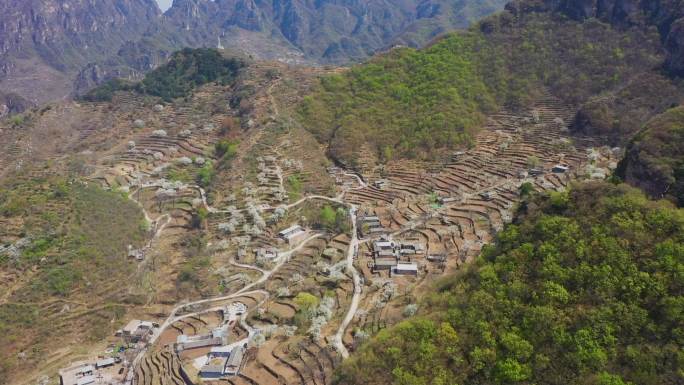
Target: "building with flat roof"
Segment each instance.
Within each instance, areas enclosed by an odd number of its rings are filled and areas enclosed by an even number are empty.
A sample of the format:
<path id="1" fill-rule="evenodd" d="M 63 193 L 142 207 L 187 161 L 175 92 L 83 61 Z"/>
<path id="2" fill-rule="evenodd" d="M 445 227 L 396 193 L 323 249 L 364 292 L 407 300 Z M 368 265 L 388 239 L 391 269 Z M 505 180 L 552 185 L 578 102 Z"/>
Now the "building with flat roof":
<path id="1" fill-rule="evenodd" d="M 96 369 L 106 368 L 107 367 L 112 366 L 119 362 L 118 358 L 112 357 L 108 357 L 110 358 L 107 358 L 96 361 L 95 365 Z"/>
<path id="2" fill-rule="evenodd" d="M 135 343 L 148 337 L 155 325 L 153 322 L 138 320 L 131 320 L 126 326 L 117 333 L 118 334 L 120 333 L 123 338 L 129 342 Z"/>
<path id="3" fill-rule="evenodd" d="M 295 224 L 283 230 L 278 233 L 279 237 L 287 242 L 292 245 L 300 242 L 304 240 L 307 234 L 303 227 L 297 224 Z"/>
<path id="4" fill-rule="evenodd" d="M 408 255 L 423 254 L 425 250 L 425 246 L 421 243 L 401 243 L 399 247 L 400 254 L 404 255 Z"/>
<path id="5" fill-rule="evenodd" d="M 418 267 L 416 263 L 408 263 L 400 262 L 396 264 L 396 265 L 393 269 L 394 274 L 401 275 L 417 275 L 418 273 Z"/>
<path id="6" fill-rule="evenodd" d="M 373 269 L 374 271 L 385 270 L 390 270 L 394 268 L 397 264 L 397 259 L 393 257 L 394 258 L 375 258 L 373 265 Z"/>
<path id="7" fill-rule="evenodd" d="M 96 369 L 95 366 L 90 363 L 81 362 L 66 368 L 59 370 L 60 381 L 60 385 L 86 385 L 94 382 L 95 378 L 94 374 Z"/>
<path id="8" fill-rule="evenodd" d="M 242 362 L 245 350 L 243 346 L 236 346 L 231 352 L 226 363 L 224 373 L 228 375 L 238 375 Z"/>
<path id="9" fill-rule="evenodd" d="M 177 338 L 176 344 L 174 345 L 176 352 L 181 352 L 185 350 L 215 346 L 219 346 L 224 344 L 226 331 L 225 329 L 220 327 L 212 330 L 211 333 L 199 335 L 179 335 Z"/>
<path id="10" fill-rule="evenodd" d="M 279 250 L 273 247 L 261 247 L 255 249 L 255 253 L 257 257 L 257 258 L 261 258 L 269 260 L 277 258 L 279 255 Z"/>
<path id="11" fill-rule="evenodd" d="M 204 378 L 219 378 L 223 376 L 226 366 L 229 357 L 224 355 L 216 355 L 210 354 L 210 355 L 207 361 L 200 370 L 200 376 Z"/>

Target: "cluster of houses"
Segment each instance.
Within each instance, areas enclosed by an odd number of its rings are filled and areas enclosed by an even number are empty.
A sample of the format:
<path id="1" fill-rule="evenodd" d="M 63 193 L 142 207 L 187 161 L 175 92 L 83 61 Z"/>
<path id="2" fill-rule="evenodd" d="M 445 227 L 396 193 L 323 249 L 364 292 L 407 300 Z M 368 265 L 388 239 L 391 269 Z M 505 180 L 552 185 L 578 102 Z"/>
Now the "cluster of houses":
<path id="1" fill-rule="evenodd" d="M 388 270 L 393 274 L 402 275 L 418 275 L 418 264 L 415 262 L 410 262 L 402 261 L 402 257 L 410 257 L 418 255 L 423 255 L 425 252 L 425 247 L 422 243 L 414 242 L 403 242 L 399 243 L 386 238 L 382 238 L 373 242 L 372 247 L 372 253 L 373 257 L 372 268 L 374 272 Z"/>
<path id="2" fill-rule="evenodd" d="M 60 385 L 88 385 L 97 383 L 108 383 L 115 382 L 116 371 L 107 370 L 122 361 L 117 357 L 109 357 L 107 358 L 102 358 L 93 363 L 91 362 L 80 362 L 72 365 L 59 371 L 60 381 Z"/>
<path id="3" fill-rule="evenodd" d="M 234 326 L 239 317 L 246 313 L 247 309 L 246 305 L 240 302 L 234 302 L 225 308 L 223 312 L 223 321 L 220 326 L 212 330 L 208 334 L 194 335 L 179 335 L 173 349 L 179 353 L 185 350 L 205 348 L 209 347 L 210 350 L 206 357 L 206 361 L 202 365 L 199 372 L 202 378 L 213 379 L 237 375 L 242 364 L 246 346 L 246 340 L 234 342 L 229 341 L 229 329 Z"/>
<path id="4" fill-rule="evenodd" d="M 59 370 L 60 385 L 79 385 L 102 384 L 112 384 L 123 383 L 125 379 L 123 375 L 126 367 L 126 362 L 124 356 L 124 347 L 115 353 L 112 348 L 111 355 L 101 356 L 96 360 L 79 362 Z M 129 344 L 146 343 L 154 333 L 155 328 L 160 327 L 156 322 L 133 319 L 121 329 L 116 331 L 115 336 L 122 338 L 124 343 Z"/>
<path id="5" fill-rule="evenodd" d="M 245 351 L 245 346 L 241 344 L 234 346 L 229 346 L 213 347 L 208 354 L 206 362 L 200 370 L 200 377 L 208 379 L 219 378 L 226 376 L 234 376 L 238 374 L 241 367 Z"/>

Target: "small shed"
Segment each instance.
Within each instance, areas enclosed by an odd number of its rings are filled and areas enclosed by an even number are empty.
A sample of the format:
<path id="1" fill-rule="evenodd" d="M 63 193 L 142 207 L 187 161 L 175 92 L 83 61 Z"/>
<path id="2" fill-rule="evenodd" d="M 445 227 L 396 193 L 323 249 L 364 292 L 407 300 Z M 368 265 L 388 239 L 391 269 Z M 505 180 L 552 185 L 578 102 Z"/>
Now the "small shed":
<path id="1" fill-rule="evenodd" d="M 108 357 L 110 358 L 107 358 L 96 361 L 95 367 L 98 369 L 104 368 L 112 366 L 117 363 L 117 362 L 116 358 L 112 357 Z"/>

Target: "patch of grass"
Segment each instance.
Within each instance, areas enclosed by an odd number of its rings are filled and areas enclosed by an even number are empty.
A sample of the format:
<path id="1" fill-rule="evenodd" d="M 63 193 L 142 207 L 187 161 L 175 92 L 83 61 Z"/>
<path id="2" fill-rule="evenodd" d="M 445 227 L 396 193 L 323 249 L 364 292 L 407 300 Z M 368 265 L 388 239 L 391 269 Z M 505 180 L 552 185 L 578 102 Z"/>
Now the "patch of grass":
<path id="1" fill-rule="evenodd" d="M 303 189 L 303 185 L 299 174 L 294 174 L 290 176 L 285 180 L 285 186 L 288 193 L 289 198 L 294 201 L 300 199 L 302 194 Z"/>

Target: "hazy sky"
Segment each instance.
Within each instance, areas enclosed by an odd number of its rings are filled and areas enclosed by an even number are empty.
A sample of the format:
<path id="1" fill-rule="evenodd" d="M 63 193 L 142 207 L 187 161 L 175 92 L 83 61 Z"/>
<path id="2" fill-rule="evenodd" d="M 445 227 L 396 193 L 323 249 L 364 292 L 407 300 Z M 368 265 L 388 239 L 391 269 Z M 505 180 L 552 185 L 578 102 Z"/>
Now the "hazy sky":
<path id="1" fill-rule="evenodd" d="M 162 11 L 166 11 L 171 5 L 173 0 L 157 0 Z"/>

